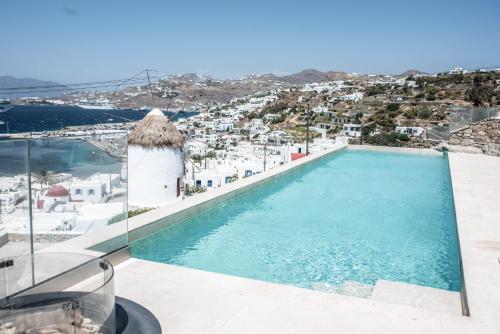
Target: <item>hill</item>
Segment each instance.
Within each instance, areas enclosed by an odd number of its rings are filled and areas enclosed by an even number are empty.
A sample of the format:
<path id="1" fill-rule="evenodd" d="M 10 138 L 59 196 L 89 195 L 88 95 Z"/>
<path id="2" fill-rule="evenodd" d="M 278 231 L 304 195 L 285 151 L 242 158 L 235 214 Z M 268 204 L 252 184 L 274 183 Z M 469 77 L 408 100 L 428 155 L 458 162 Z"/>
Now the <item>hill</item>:
<path id="1" fill-rule="evenodd" d="M 400 77 L 405 77 L 413 75 L 428 75 L 428 73 L 419 70 L 413 69 L 411 69 L 397 75 L 395 76 Z"/>
<path id="2" fill-rule="evenodd" d="M 50 86 L 57 85 L 61 85 L 53 81 L 47 81 L 30 78 L 17 78 L 10 76 L 0 76 L 0 98 L 8 98 L 10 99 L 23 97 L 46 96 L 48 97 L 53 96 L 57 96 L 63 94 L 60 91 L 56 92 L 38 92 L 45 89 L 33 89 L 37 92 L 29 93 L 22 93 L 30 90 L 29 87 Z M 11 88 L 27 88 L 23 89 L 14 90 Z"/>

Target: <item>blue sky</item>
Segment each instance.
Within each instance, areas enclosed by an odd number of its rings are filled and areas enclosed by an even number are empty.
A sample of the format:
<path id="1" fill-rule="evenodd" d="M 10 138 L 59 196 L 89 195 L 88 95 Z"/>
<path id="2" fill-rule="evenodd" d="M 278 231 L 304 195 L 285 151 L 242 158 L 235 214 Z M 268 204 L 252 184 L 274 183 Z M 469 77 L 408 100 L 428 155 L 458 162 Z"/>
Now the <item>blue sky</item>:
<path id="1" fill-rule="evenodd" d="M 459 65 L 469 68 L 500 65 L 500 0 L 368 1 L 269 0 L 229 1 L 163 1 L 89 0 L 75 1 L 53 0 L 12 0 L 0 2 L 2 21 L 0 28 L 0 75 L 9 75 L 67 82 L 114 79 L 128 77 L 145 68 L 157 69 L 160 74 L 197 72 L 223 78 L 240 76 L 250 73 L 291 73 L 308 68 L 366 73 L 398 73 L 411 68 L 435 72 Z"/>

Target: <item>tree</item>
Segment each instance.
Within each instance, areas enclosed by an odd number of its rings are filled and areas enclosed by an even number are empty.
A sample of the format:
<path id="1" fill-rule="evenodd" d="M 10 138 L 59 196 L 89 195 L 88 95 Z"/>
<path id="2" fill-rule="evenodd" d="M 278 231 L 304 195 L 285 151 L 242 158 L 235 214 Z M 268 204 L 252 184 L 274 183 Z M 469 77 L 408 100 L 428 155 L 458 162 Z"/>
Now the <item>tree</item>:
<path id="1" fill-rule="evenodd" d="M 492 86 L 484 85 L 477 85 L 473 87 L 466 90 L 465 95 L 465 99 L 468 101 L 472 102 L 475 106 L 479 106 L 486 102 L 491 104 L 494 94 L 494 90 Z"/>
<path id="2" fill-rule="evenodd" d="M 205 157 L 211 159 L 216 158 L 216 156 L 217 156 L 215 151 L 209 151 L 206 155 Z"/>
<path id="3" fill-rule="evenodd" d="M 387 89 L 387 87 L 383 85 L 377 84 L 378 85 L 370 86 L 365 88 L 365 94 L 368 96 L 372 96 L 385 93 Z"/>
<path id="4" fill-rule="evenodd" d="M 376 134 L 372 136 L 366 138 L 366 142 L 372 145 L 391 146 L 398 146 L 396 147 L 402 146 L 409 141 L 409 139 L 408 135 L 395 133 L 391 132 L 393 133 L 384 133 Z"/>
<path id="5" fill-rule="evenodd" d="M 390 112 L 397 112 L 395 111 L 399 110 L 399 104 L 397 103 L 390 103 L 386 106 L 386 110 Z"/>
<path id="6" fill-rule="evenodd" d="M 202 159 L 203 159 L 201 155 L 197 154 L 195 154 L 191 156 L 191 158 L 194 162 L 198 162 L 201 166 L 201 163 Z"/>
<path id="7" fill-rule="evenodd" d="M 438 91 L 439 90 L 435 87 L 431 86 L 426 88 L 426 99 L 430 101 L 434 101 L 436 98 L 435 96 Z"/>
<path id="8" fill-rule="evenodd" d="M 432 115 L 432 110 L 428 107 L 419 107 L 417 111 L 418 118 L 425 119 L 429 119 Z"/>

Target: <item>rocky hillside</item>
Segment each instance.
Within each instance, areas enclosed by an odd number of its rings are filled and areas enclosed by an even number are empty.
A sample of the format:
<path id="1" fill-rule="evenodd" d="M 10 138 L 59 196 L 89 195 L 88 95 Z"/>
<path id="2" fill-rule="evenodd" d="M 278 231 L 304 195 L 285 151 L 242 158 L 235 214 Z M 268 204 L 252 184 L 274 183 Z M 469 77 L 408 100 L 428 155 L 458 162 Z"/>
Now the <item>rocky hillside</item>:
<path id="1" fill-rule="evenodd" d="M 451 132 L 449 142 L 450 150 L 482 153 L 490 155 L 500 156 L 500 119 L 489 119 L 471 124 L 461 129 Z"/>

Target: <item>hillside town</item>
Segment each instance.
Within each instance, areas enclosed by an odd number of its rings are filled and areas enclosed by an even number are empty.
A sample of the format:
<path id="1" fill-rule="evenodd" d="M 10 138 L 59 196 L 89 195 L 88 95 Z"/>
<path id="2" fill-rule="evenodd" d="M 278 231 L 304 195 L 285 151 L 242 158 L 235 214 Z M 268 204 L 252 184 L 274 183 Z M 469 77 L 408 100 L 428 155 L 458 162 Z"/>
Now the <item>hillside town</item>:
<path id="1" fill-rule="evenodd" d="M 180 168 L 171 179 L 164 182 L 173 193 L 165 197 L 167 202 L 217 188 L 229 183 L 261 173 L 324 149 L 346 144 L 361 144 L 442 149 L 449 142 L 451 116 L 455 111 L 480 106 L 489 112 L 483 118 L 498 118 L 500 70 L 467 73 L 462 68 L 454 68 L 448 73 L 429 75 L 413 72 L 401 77 L 389 76 L 359 76 L 352 74 L 339 80 L 280 85 L 267 91 L 258 91 L 246 96 L 232 97 L 228 102 L 198 101 L 191 99 L 188 107 L 182 95 L 166 91 L 161 80 L 149 87 L 156 95 L 157 105 L 174 99 L 176 105 L 186 104 L 185 108 L 174 109 L 179 117 L 176 122 L 165 121 L 158 108 L 152 112 L 160 122 L 172 124 L 184 139 L 177 147 Z M 128 150 L 124 139 L 127 134 L 136 131 L 138 122 L 129 122 L 65 128 L 60 130 L 26 134 L 12 134 L 11 138 L 66 138 L 70 140 L 82 140 L 122 162 L 122 171 L 96 173 L 84 178 L 67 173 L 55 173 L 51 171 L 38 171 L 33 175 L 31 201 L 35 214 L 35 232 L 65 238 L 84 233 L 118 220 L 128 210 L 132 212 L 150 209 L 143 203 L 154 203 L 163 197 L 149 190 L 143 194 L 140 188 L 149 174 L 157 181 L 164 173 L 164 165 L 157 167 L 159 159 L 148 157 L 148 151 L 131 151 L 130 140 Z M 28 233 L 27 175 L 22 174 L 0 178 L 0 226 L 11 233 Z M 128 88 L 121 94 L 132 97 L 148 93 L 146 86 L 134 89 Z M 87 94 L 86 103 L 96 105 L 112 102 L 103 94 L 92 100 Z M 138 153 L 138 163 L 152 161 L 153 166 L 134 168 L 134 160 Z M 129 200 L 127 209 L 126 186 L 137 188 Z M 199 112 L 193 117 L 181 117 L 188 108 Z M 132 201 L 133 197 L 147 198 L 149 194 L 155 198 Z M 131 175 L 139 179 L 139 186 L 134 186 Z M 451 144 L 459 142 L 455 138 L 464 138 L 453 134 Z M 62 100 L 50 100 L 54 103 L 69 103 Z M 499 148 L 488 146 L 493 153 Z M 144 106 L 148 111 L 153 106 Z M 166 203 L 159 201 L 158 206 Z"/>

